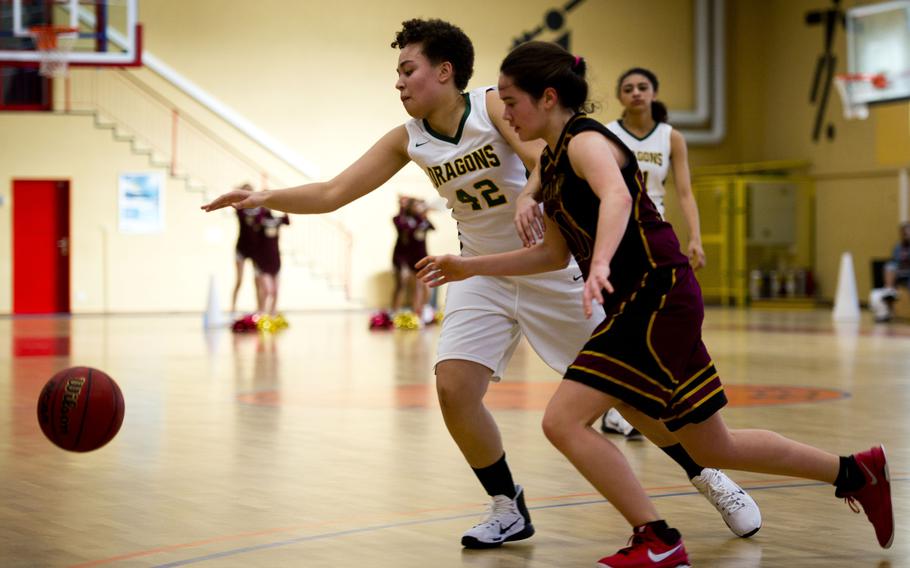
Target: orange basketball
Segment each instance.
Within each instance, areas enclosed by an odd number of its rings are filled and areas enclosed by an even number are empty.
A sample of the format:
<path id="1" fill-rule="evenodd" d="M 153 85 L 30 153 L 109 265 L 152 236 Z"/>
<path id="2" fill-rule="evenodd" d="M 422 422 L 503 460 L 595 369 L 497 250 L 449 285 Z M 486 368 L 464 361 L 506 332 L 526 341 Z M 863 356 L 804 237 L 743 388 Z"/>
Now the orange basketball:
<path id="1" fill-rule="evenodd" d="M 92 451 L 105 445 L 118 433 L 123 420 L 125 407 L 121 390 L 114 380 L 102 371 L 89 367 L 72 367 L 58 372 L 47 382 L 40 395 L 37 407 L 38 420 L 43 433 L 55 444 L 65 450 L 77 452 Z"/>

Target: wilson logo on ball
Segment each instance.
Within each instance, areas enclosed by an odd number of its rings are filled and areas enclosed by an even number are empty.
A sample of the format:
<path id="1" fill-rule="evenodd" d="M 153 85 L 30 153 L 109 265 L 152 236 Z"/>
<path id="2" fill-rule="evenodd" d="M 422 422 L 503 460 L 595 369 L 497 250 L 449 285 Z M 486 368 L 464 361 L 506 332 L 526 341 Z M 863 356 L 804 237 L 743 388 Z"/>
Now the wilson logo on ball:
<path id="1" fill-rule="evenodd" d="M 83 387 L 86 381 L 85 377 L 72 377 L 67 380 L 61 405 L 60 418 L 60 433 L 65 434 L 69 433 L 69 428 L 70 422 L 69 415 L 71 410 L 76 407 Z"/>

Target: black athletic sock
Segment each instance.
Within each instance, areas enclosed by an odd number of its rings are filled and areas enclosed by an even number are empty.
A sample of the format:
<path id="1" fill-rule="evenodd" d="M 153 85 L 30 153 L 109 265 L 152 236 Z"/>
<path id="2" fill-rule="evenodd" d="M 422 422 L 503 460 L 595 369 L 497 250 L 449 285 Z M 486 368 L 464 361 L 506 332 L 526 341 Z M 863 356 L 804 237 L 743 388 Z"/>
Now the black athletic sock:
<path id="1" fill-rule="evenodd" d="M 865 478 L 853 456 L 841 456 L 838 475 L 834 483 L 836 490 L 836 496 L 841 497 L 846 493 L 854 492 L 861 488 L 865 483 Z"/>
<path id="2" fill-rule="evenodd" d="M 472 468 L 481 483 L 489 496 L 504 495 L 514 500 L 516 494 L 516 490 L 510 470 L 506 462 L 505 454 L 498 461 L 491 465 L 483 468 Z"/>
<path id="3" fill-rule="evenodd" d="M 680 443 L 674 445 L 660 448 L 664 452 L 685 470 L 687 476 L 691 479 L 701 474 L 703 467 L 695 462 L 692 458 L 686 451 Z"/>
<path id="4" fill-rule="evenodd" d="M 672 545 L 678 542 L 681 537 L 680 533 L 675 529 L 668 526 L 664 519 L 643 524 L 633 529 L 636 533 L 641 532 L 645 527 L 649 527 L 661 541 L 668 545 Z"/>

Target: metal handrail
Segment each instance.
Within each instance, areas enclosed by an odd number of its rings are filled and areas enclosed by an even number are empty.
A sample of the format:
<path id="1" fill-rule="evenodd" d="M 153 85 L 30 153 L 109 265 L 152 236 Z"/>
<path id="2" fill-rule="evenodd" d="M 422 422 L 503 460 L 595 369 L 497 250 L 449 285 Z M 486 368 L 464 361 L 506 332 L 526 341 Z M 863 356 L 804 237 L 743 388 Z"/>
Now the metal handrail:
<path id="1" fill-rule="evenodd" d="M 254 162 L 246 155 L 231 145 L 227 144 L 222 138 L 213 131 L 191 116 L 188 112 L 184 112 L 174 103 L 137 78 L 136 75 L 123 69 L 115 69 L 117 74 L 145 94 L 178 115 L 181 121 L 186 122 L 205 135 L 237 159 L 249 165 L 253 170 L 260 171 L 268 177 L 260 165 Z"/>

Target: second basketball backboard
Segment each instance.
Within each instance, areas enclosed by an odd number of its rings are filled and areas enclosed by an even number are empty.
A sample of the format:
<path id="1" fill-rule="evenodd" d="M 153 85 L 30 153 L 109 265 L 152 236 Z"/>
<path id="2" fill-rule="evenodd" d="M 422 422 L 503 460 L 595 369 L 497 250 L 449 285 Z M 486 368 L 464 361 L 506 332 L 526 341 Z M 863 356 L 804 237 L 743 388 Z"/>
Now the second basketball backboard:
<path id="1" fill-rule="evenodd" d="M 848 72 L 846 77 L 850 84 L 850 96 L 855 104 L 869 104 L 910 99 L 910 0 L 899 0 L 855 7 L 846 12 L 848 59 Z"/>
<path id="2" fill-rule="evenodd" d="M 138 20 L 138 0 L 0 0 L 0 63 L 27 65 L 37 64 L 42 61 L 42 52 L 39 43 L 40 30 L 51 26 L 58 31 L 58 36 L 72 43 L 68 52 L 62 55 L 70 65 L 103 65 L 132 66 L 141 64 L 141 27 Z"/>

